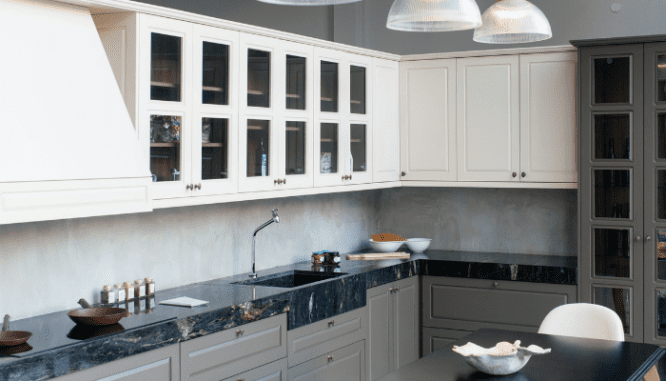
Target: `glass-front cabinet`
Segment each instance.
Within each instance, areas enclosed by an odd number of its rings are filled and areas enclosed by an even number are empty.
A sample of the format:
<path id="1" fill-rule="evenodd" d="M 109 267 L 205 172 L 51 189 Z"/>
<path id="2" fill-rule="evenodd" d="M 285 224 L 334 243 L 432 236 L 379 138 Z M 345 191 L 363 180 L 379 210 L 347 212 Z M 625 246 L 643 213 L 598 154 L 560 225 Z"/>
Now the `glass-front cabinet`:
<path id="1" fill-rule="evenodd" d="M 241 123 L 239 139 L 240 157 L 240 173 L 239 188 L 240 192 L 303 188 L 312 187 L 314 170 L 312 160 L 313 130 L 313 79 L 314 75 L 313 56 L 314 51 L 312 47 L 277 39 L 255 35 L 243 34 L 241 38 L 240 61 L 240 117 Z"/>
<path id="2" fill-rule="evenodd" d="M 325 186 L 368 183 L 372 181 L 371 159 L 372 155 L 372 117 L 370 109 L 371 99 L 371 78 L 372 58 L 315 48 L 315 79 L 314 83 L 315 99 L 315 140 L 314 149 L 315 173 L 314 180 L 315 186 Z"/>

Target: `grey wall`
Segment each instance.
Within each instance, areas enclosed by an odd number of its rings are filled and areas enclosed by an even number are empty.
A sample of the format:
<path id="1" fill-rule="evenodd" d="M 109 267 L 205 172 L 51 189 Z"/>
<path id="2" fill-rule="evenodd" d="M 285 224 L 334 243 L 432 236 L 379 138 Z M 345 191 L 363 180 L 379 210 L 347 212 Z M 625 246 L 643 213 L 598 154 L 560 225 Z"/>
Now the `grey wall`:
<path id="1" fill-rule="evenodd" d="M 432 238 L 431 249 L 532 254 L 576 255 L 577 251 L 577 190 L 480 189 L 470 188 L 398 188 L 383 191 L 377 202 L 379 231 L 396 233 L 406 237 Z"/>
<path id="2" fill-rule="evenodd" d="M 255 228 L 270 218 L 272 207 L 278 207 L 281 220 L 258 233 L 256 250 L 258 270 L 310 259 L 311 252 L 324 249 L 348 252 L 360 249 L 368 237 L 376 231 L 376 203 L 377 191 L 289 198 L 159 210 L 150 213 L 7 225 L 0 225 L 0 311 L 16 319 L 75 308 L 80 298 L 99 301 L 99 291 L 103 285 L 151 277 L 155 278 L 157 290 L 170 288 L 250 271 L 251 236 Z"/>

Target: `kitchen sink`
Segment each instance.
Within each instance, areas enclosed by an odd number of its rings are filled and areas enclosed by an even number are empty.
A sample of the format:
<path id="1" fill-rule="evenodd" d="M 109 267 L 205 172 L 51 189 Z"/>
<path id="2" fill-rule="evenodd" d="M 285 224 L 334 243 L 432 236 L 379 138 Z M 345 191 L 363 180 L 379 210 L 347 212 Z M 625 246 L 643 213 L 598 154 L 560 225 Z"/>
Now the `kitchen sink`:
<path id="1" fill-rule="evenodd" d="M 289 272 L 274 274 L 261 277 L 233 283 L 233 284 L 250 285 L 284 288 L 292 288 L 325 280 L 331 279 L 345 274 L 347 273 L 325 273 L 295 270 Z"/>

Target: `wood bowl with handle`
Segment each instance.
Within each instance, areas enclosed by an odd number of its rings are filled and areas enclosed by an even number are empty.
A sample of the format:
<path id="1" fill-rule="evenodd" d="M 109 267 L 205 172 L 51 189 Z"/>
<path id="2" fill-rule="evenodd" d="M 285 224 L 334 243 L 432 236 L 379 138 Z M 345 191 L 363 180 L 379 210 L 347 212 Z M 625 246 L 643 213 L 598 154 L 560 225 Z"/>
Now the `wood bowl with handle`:
<path id="1" fill-rule="evenodd" d="M 102 326 L 115 324 L 119 322 L 122 318 L 132 316 L 126 309 L 111 307 L 91 307 L 83 298 L 78 302 L 85 308 L 70 311 L 66 314 L 77 324 L 89 326 Z"/>
<path id="2" fill-rule="evenodd" d="M 20 345 L 26 343 L 28 339 L 32 336 L 32 332 L 22 331 L 9 331 L 9 324 L 10 316 L 5 314 L 2 330 L 0 333 L 0 347 L 4 347 L 15 346 Z"/>

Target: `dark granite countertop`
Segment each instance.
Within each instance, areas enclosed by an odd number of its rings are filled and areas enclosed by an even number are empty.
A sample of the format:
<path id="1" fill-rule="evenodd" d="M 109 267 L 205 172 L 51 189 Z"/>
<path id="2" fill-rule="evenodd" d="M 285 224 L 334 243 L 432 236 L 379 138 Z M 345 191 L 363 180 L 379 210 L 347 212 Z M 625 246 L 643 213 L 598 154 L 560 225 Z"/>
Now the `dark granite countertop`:
<path id="1" fill-rule="evenodd" d="M 247 273 L 157 292 L 155 298 L 143 302 L 154 307 L 121 320 L 119 324 L 103 330 L 91 331 L 76 326 L 63 311 L 12 322 L 11 329 L 34 332 L 26 352 L 18 353 L 7 348 L 0 348 L 0 381 L 17 380 L 48 379 L 108 362 L 245 324 L 288 311 L 288 329 L 293 329 L 365 306 L 367 289 L 416 275 L 424 275 L 561 284 L 576 284 L 577 257 L 573 256 L 553 256 L 441 251 L 429 251 L 424 254 L 413 254 L 409 260 L 350 261 L 343 258 L 339 267 L 313 267 L 308 261 L 260 271 L 260 278 L 295 270 L 326 272 L 340 272 L 346 274 L 329 280 L 289 289 L 231 283 L 247 280 Z M 185 296 L 208 301 L 208 305 L 192 308 L 159 305 L 159 301 Z"/>

